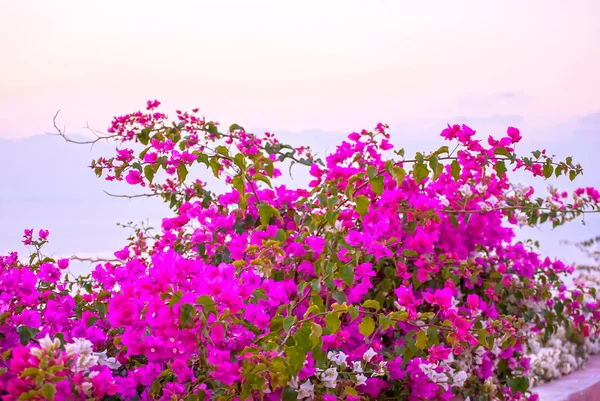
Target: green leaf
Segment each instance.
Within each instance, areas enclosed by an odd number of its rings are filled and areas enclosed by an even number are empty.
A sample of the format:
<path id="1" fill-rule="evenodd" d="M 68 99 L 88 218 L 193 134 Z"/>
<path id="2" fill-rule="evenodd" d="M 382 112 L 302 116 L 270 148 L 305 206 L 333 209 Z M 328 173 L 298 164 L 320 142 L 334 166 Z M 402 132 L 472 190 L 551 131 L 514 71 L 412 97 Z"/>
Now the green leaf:
<path id="1" fill-rule="evenodd" d="M 93 326 L 97 321 L 100 318 L 97 316 L 90 316 L 87 321 L 86 326 L 89 327 Z"/>
<path id="2" fill-rule="evenodd" d="M 554 306 L 554 308 L 556 312 L 558 315 L 562 315 L 562 313 L 564 310 L 564 304 L 560 301 L 558 301 Z"/>
<path id="3" fill-rule="evenodd" d="M 209 159 L 208 155 L 204 153 L 200 153 L 197 157 L 197 162 L 205 164 L 208 168 L 209 164 Z"/>
<path id="4" fill-rule="evenodd" d="M 487 337 L 489 333 L 486 329 L 483 328 L 479 330 L 478 336 L 479 344 L 484 347 L 487 346 Z"/>
<path id="5" fill-rule="evenodd" d="M 273 207 L 266 203 L 262 203 L 258 205 L 258 209 L 261 223 L 264 227 L 268 226 L 271 219 L 274 215 L 275 213 Z"/>
<path id="6" fill-rule="evenodd" d="M 365 308 L 371 308 L 377 310 L 379 310 L 380 309 L 380 305 L 378 301 L 374 300 L 367 300 L 361 305 Z"/>
<path id="7" fill-rule="evenodd" d="M 349 286 L 352 286 L 355 278 L 354 267 L 350 265 L 345 265 L 341 267 L 340 272 L 340 276 L 345 284 Z"/>
<path id="8" fill-rule="evenodd" d="M 325 319 L 326 327 L 330 334 L 332 334 L 336 333 L 339 329 L 341 324 L 339 316 L 339 313 L 335 312 L 330 312 L 326 315 Z"/>
<path id="9" fill-rule="evenodd" d="M 234 164 L 239 167 L 242 171 L 246 171 L 246 161 L 243 154 L 241 153 L 239 153 L 235 155 L 234 160 Z"/>
<path id="10" fill-rule="evenodd" d="M 282 398 L 283 401 L 297 401 L 298 394 L 296 390 L 290 387 L 286 387 L 283 391 Z"/>
<path id="11" fill-rule="evenodd" d="M 502 177 L 502 176 L 507 170 L 504 161 L 499 161 L 495 164 L 494 168 L 496 172 L 498 177 Z"/>
<path id="12" fill-rule="evenodd" d="M 372 190 L 378 195 L 382 195 L 384 188 L 384 179 L 381 175 L 377 177 L 373 178 L 370 182 Z"/>
<path id="13" fill-rule="evenodd" d="M 31 340 L 32 334 L 28 327 L 24 326 L 20 326 L 16 329 L 19 334 L 20 343 L 24 346 L 28 345 L 30 338 Z"/>
<path id="14" fill-rule="evenodd" d="M 187 303 L 183 303 L 180 308 L 180 315 L 179 319 L 180 323 L 179 328 L 182 329 L 188 326 L 192 321 L 193 316 L 196 314 L 196 310 L 194 306 Z"/>
<path id="15" fill-rule="evenodd" d="M 496 155 L 500 155 L 504 156 L 509 157 L 511 156 L 510 152 L 507 149 L 503 148 L 497 148 L 494 150 L 494 154 Z"/>
<path id="16" fill-rule="evenodd" d="M 392 176 L 396 182 L 399 187 L 404 181 L 406 175 L 406 171 L 401 167 L 393 167 L 392 170 Z"/>
<path id="17" fill-rule="evenodd" d="M 188 174 L 188 171 L 186 166 L 182 163 L 180 163 L 177 168 L 177 172 L 178 178 L 180 182 L 184 182 Z"/>
<path id="18" fill-rule="evenodd" d="M 40 373 L 40 369 L 36 367 L 30 367 L 25 369 L 20 373 L 20 377 L 23 378 L 30 376 L 36 376 Z"/>
<path id="19" fill-rule="evenodd" d="M 323 331 L 322 327 L 318 324 L 314 322 L 311 322 L 311 333 L 309 338 L 310 338 L 312 345 L 313 348 L 317 346 L 321 340 Z"/>
<path id="20" fill-rule="evenodd" d="M 142 129 L 141 133 L 138 135 L 138 139 L 143 145 L 147 145 L 149 141 L 149 137 L 151 130 L 149 127 Z"/>
<path id="21" fill-rule="evenodd" d="M 436 168 L 436 170 L 434 170 L 434 174 L 432 178 L 432 181 L 437 181 L 439 177 L 440 177 L 444 170 L 444 168 L 443 164 L 438 164 Z"/>
<path id="22" fill-rule="evenodd" d="M 218 313 L 217 312 L 214 300 L 209 296 L 207 295 L 203 295 L 199 297 L 198 297 L 196 301 L 197 303 L 198 304 L 203 306 L 205 310 L 216 315 Z"/>
<path id="23" fill-rule="evenodd" d="M 337 302 L 341 304 L 342 304 L 345 302 L 347 302 L 347 297 L 345 293 L 341 291 L 334 291 L 332 295 L 332 298 Z"/>
<path id="24" fill-rule="evenodd" d="M 168 304 L 171 308 L 172 307 L 178 303 L 182 298 L 183 297 L 183 293 L 182 290 L 178 290 L 171 298 Z"/>
<path id="25" fill-rule="evenodd" d="M 253 177 L 256 180 L 266 183 L 269 187 L 270 188 L 272 188 L 272 185 L 270 181 L 267 177 L 260 173 L 255 173 Z"/>
<path id="26" fill-rule="evenodd" d="M 215 157 L 211 158 L 209 164 L 212 170 L 215 177 L 218 178 L 219 178 L 219 170 L 220 170 L 222 166 L 218 161 Z"/>
<path id="27" fill-rule="evenodd" d="M 54 384 L 50 383 L 47 383 L 42 386 L 41 393 L 44 397 L 46 399 L 50 401 L 53 401 L 56 393 L 56 388 Z"/>
<path id="28" fill-rule="evenodd" d="M 144 174 L 151 184 L 152 183 L 154 176 L 154 169 L 152 165 L 146 165 L 144 168 Z"/>
<path id="29" fill-rule="evenodd" d="M 414 177 L 416 183 L 419 184 L 429 175 L 429 170 L 425 164 L 416 164 L 414 167 L 413 173 Z"/>
<path id="30" fill-rule="evenodd" d="M 220 145 L 221 146 L 217 146 L 215 149 L 217 153 L 227 157 L 229 157 L 229 152 L 226 146 Z"/>
<path id="31" fill-rule="evenodd" d="M 461 169 L 460 165 L 457 160 L 453 160 L 451 164 L 451 174 L 455 181 L 458 181 L 460 178 Z"/>
<path id="32" fill-rule="evenodd" d="M 285 351 L 286 357 L 290 367 L 291 372 L 290 373 L 294 376 L 302 369 L 306 356 L 303 356 L 298 348 L 294 346 L 290 347 L 287 347 Z"/>
<path id="33" fill-rule="evenodd" d="M 240 195 L 240 198 L 244 200 L 245 202 L 245 180 L 243 176 L 241 175 L 237 175 L 232 179 L 231 183 L 233 187 L 237 190 Z"/>
<path id="34" fill-rule="evenodd" d="M 442 146 L 437 150 L 433 153 L 433 156 L 437 156 L 441 154 L 449 154 L 449 150 L 448 146 L 444 145 L 445 146 Z"/>
<path id="35" fill-rule="evenodd" d="M 418 348 L 422 350 L 426 348 L 428 343 L 428 339 L 427 335 L 424 331 L 420 330 L 417 334 L 415 345 Z"/>
<path id="36" fill-rule="evenodd" d="M 455 214 L 449 214 L 448 217 L 452 225 L 456 228 L 460 227 L 459 226 L 458 220 Z"/>
<path id="37" fill-rule="evenodd" d="M 361 323 L 359 325 L 359 330 L 360 332 L 365 338 L 368 337 L 374 332 L 375 328 L 375 324 L 373 320 L 370 316 L 363 316 Z"/>
<path id="38" fill-rule="evenodd" d="M 418 256 L 418 252 L 414 250 L 406 249 L 405 248 L 402 252 L 402 255 L 406 257 L 414 257 Z"/>
<path id="39" fill-rule="evenodd" d="M 305 320 L 310 314 L 312 314 L 319 313 L 320 309 L 318 305 L 313 305 L 315 304 L 309 306 L 304 315 Z"/>
<path id="40" fill-rule="evenodd" d="M 208 122 L 206 125 L 206 131 L 211 134 L 215 135 L 219 134 L 218 129 L 214 123 L 212 122 Z"/>
<path id="41" fill-rule="evenodd" d="M 376 167 L 372 166 L 368 166 L 367 169 L 367 175 L 370 181 L 371 180 L 372 180 L 378 175 L 378 171 Z"/>
<path id="42" fill-rule="evenodd" d="M 530 384 L 528 378 L 524 377 L 518 377 L 516 378 L 508 379 L 507 382 L 508 382 L 508 386 L 514 391 L 512 392 L 518 392 L 525 393 L 529 388 Z"/>
<path id="43" fill-rule="evenodd" d="M 572 182 L 577 176 L 577 172 L 575 170 L 571 170 L 569 173 L 569 178 Z"/>
<path id="44" fill-rule="evenodd" d="M 542 171 L 545 178 L 549 178 L 551 177 L 553 173 L 553 169 L 552 165 L 548 164 L 544 164 Z"/>
<path id="45" fill-rule="evenodd" d="M 358 212 L 362 219 L 365 215 L 369 210 L 370 204 L 369 200 L 366 196 L 360 195 L 355 198 L 356 206 L 356 208 L 357 214 Z"/>
<path id="46" fill-rule="evenodd" d="M 141 173 L 142 171 L 142 167 L 140 163 L 139 162 L 135 162 L 130 166 L 133 168 L 137 170 Z"/>
<path id="47" fill-rule="evenodd" d="M 230 132 L 237 131 L 244 131 L 245 133 L 245 129 L 241 126 L 237 124 L 232 124 L 231 126 L 230 124 L 229 130 Z"/>
<path id="48" fill-rule="evenodd" d="M 436 171 L 439 164 L 439 162 L 437 156 L 434 155 L 429 158 L 429 165 L 432 171 Z"/>
<path id="49" fill-rule="evenodd" d="M 295 316 L 287 316 L 283 321 L 283 327 L 285 331 L 289 331 L 295 322 L 296 319 Z"/>

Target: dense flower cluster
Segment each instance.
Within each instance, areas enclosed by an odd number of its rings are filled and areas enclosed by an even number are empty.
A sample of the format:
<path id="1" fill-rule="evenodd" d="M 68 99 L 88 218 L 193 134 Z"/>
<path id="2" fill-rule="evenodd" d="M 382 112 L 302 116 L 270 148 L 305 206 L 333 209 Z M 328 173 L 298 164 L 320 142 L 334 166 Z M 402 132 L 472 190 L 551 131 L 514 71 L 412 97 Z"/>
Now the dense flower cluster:
<path id="1" fill-rule="evenodd" d="M 226 133 L 196 113 L 178 112 L 174 123 L 157 110 L 160 102 L 150 101 L 145 110 L 114 118 L 107 137 L 121 143 L 116 156 L 93 161 L 96 175 L 142 187 L 165 200 L 177 215 L 163 220 L 160 234 L 138 229 L 127 246 L 115 253 L 116 260 L 98 264 L 89 276 L 69 279 L 67 260 L 52 260 L 41 253 L 49 232 L 26 230 L 24 242 L 35 249 L 28 261 L 21 261 L 16 253 L 0 257 L 0 392 L 6 399 L 217 400 L 365 400 L 369 399 L 448 400 L 455 398 L 517 400 L 529 397 L 531 362 L 529 356 L 531 333 L 551 335 L 564 326 L 584 337 L 597 336 L 600 307 L 594 292 L 580 284 L 568 290 L 560 279 L 574 270 L 561 262 L 543 258 L 514 238 L 514 227 L 547 223 L 560 225 L 585 213 L 598 211 L 600 193 L 592 188 L 578 189 L 572 196 L 552 189 L 547 197 L 533 198 L 534 189 L 510 184 L 507 169 L 528 171 L 535 176 L 577 176 L 582 170 L 569 159 L 558 163 L 544 151 L 522 158 L 514 154 L 521 132 L 511 127 L 503 138 L 476 139 L 474 130 L 464 125 L 448 126 L 441 135 L 456 146 L 409 158 L 391 144 L 387 126 L 378 124 L 375 130 L 352 133 L 322 162 L 307 147 L 296 148 L 280 143 L 272 133 L 258 137 L 233 124 Z M 282 170 L 296 163 L 307 167 L 313 179 L 307 188 L 293 189 L 275 183 Z M 229 185 L 227 192 L 215 194 L 200 180 L 191 178 L 198 164 Z"/>
<path id="2" fill-rule="evenodd" d="M 583 366 L 590 356 L 600 353 L 600 339 L 597 337 L 589 337 L 585 338 L 573 332 L 568 332 L 563 327 L 559 327 L 556 333 L 552 335 L 549 339 L 545 340 L 540 336 L 536 336 L 529 341 L 531 365 L 530 375 L 532 384 L 543 383 L 555 379 L 572 372 Z"/>
<path id="3" fill-rule="evenodd" d="M 531 361 L 530 378 L 532 385 L 549 381 L 570 373 L 584 366 L 587 360 L 592 356 L 600 353 L 600 338 L 596 336 L 585 337 L 576 331 L 560 326 L 554 334 L 547 335 L 532 333 L 532 338 L 528 341 Z M 577 266 L 576 270 L 571 278 L 574 285 L 584 286 L 591 289 L 592 294 L 600 288 L 600 269 L 597 265 L 600 260 L 600 253 L 598 249 L 600 236 L 592 239 L 574 244 L 589 258 L 594 261 L 596 265 L 583 265 Z M 588 297 L 588 302 L 593 300 Z M 551 192 L 555 190 L 551 187 Z"/>

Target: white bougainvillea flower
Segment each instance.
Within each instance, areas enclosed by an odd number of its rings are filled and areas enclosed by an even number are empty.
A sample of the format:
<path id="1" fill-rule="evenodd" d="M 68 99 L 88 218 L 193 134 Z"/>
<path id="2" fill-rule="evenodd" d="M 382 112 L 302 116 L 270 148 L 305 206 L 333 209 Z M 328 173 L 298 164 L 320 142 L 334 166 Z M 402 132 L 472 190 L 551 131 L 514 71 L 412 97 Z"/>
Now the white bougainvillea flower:
<path id="1" fill-rule="evenodd" d="M 308 380 L 302 384 L 299 389 L 297 397 L 299 399 L 307 399 L 311 400 L 314 399 L 314 384 L 312 384 L 310 380 Z"/>
<path id="2" fill-rule="evenodd" d="M 328 351 L 327 358 L 332 362 L 339 366 L 347 364 L 346 363 L 346 362 L 348 355 L 347 355 L 343 352 Z"/>
<path id="3" fill-rule="evenodd" d="M 468 377 L 467 373 L 463 371 L 459 371 L 452 378 L 454 386 L 462 388 Z"/>
<path id="4" fill-rule="evenodd" d="M 65 350 L 70 357 L 76 354 L 81 355 L 89 355 L 93 352 L 92 348 L 92 344 L 89 340 L 82 338 L 74 338 L 72 343 L 65 344 Z"/>
<path id="5" fill-rule="evenodd" d="M 358 386 L 362 385 L 366 385 L 366 383 L 367 377 L 361 373 L 361 374 L 356 375 L 356 385 Z"/>
<path id="6" fill-rule="evenodd" d="M 365 360 L 363 361 L 370 362 L 373 357 L 377 355 L 377 353 L 372 349 L 374 348 L 369 348 L 363 355 L 363 359 Z"/>
<path id="7" fill-rule="evenodd" d="M 466 184 L 463 184 L 458 190 L 460 194 L 464 197 L 468 198 L 472 196 L 473 194 L 470 185 Z"/>
<path id="8" fill-rule="evenodd" d="M 50 352 L 60 347 L 60 340 L 57 338 L 51 339 L 49 335 L 47 333 L 46 336 L 38 341 L 41 348 L 49 352 Z"/>
<path id="9" fill-rule="evenodd" d="M 330 388 L 334 388 L 338 385 L 337 384 L 338 373 L 336 368 L 329 368 L 322 373 L 320 377 L 325 387 Z"/>

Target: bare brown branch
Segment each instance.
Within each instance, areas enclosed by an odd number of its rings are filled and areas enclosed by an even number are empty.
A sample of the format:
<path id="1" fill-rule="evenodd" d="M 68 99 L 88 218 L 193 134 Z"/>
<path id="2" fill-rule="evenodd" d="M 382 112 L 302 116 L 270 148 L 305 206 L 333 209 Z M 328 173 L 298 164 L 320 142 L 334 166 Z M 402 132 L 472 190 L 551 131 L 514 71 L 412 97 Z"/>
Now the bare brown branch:
<path id="1" fill-rule="evenodd" d="M 97 263 L 103 262 L 104 263 L 113 262 L 111 263 L 117 262 L 121 262 L 117 259 L 96 258 L 88 257 L 79 257 L 75 255 L 74 255 L 70 257 L 69 256 L 69 260 L 72 260 L 84 262 Z"/>
<path id="2" fill-rule="evenodd" d="M 53 118 L 53 123 L 56 133 L 47 133 L 48 135 L 59 136 L 63 138 L 67 142 L 77 144 L 86 144 L 93 145 L 102 140 L 108 140 L 117 136 L 115 135 L 108 135 L 94 129 L 89 126 L 89 123 L 85 128 L 87 129 L 95 135 L 96 139 L 84 141 L 79 141 L 71 139 L 66 135 L 66 127 L 59 128 L 57 122 L 57 118 L 61 110 L 58 110 L 55 114 Z"/>
<path id="3" fill-rule="evenodd" d="M 146 197 L 154 197 L 159 196 L 161 195 L 157 193 L 149 194 L 140 194 L 132 195 L 118 194 L 114 194 L 110 193 L 105 190 L 103 192 L 112 197 L 121 198 L 126 198 L 130 199 Z"/>

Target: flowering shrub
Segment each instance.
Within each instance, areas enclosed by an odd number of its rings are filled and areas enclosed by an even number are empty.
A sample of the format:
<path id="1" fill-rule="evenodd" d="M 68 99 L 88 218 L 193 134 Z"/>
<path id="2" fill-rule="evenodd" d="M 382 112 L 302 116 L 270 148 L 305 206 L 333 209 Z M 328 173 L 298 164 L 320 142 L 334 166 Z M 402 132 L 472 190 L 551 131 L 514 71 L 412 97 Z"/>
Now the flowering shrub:
<path id="1" fill-rule="evenodd" d="M 548 337 L 537 333 L 532 333 L 532 337 L 528 343 L 531 354 L 531 366 L 530 375 L 532 384 L 546 382 L 572 372 L 583 366 L 590 356 L 600 353 L 600 337 L 596 336 L 585 337 L 571 328 L 559 327 L 557 331 Z M 573 275 L 572 280 L 576 285 L 594 288 L 597 292 L 600 282 L 599 267 L 594 265 L 579 265 Z M 592 239 L 575 244 L 583 253 L 597 264 L 600 260 L 600 253 L 597 248 L 600 241 L 600 236 Z M 594 300 L 588 296 L 588 303 Z M 551 192 L 555 190 L 551 188 Z"/>
<path id="2" fill-rule="evenodd" d="M 564 375 L 571 373 L 583 366 L 590 356 L 600 352 L 600 339 L 596 336 L 586 338 L 573 331 L 567 332 L 564 327 L 559 327 L 556 333 L 546 340 L 541 335 L 534 335 L 528 344 L 531 352 L 530 358 L 531 371 L 530 369 L 531 384 L 539 384 L 559 378 Z"/>
<path id="3" fill-rule="evenodd" d="M 448 126 L 441 135 L 454 145 L 408 158 L 391 144 L 387 126 L 378 124 L 375 130 L 353 133 L 322 161 L 307 148 L 283 145 L 270 132 L 259 138 L 234 124 L 225 132 L 196 113 L 178 112 L 174 123 L 157 110 L 160 102 L 150 101 L 145 110 L 115 118 L 105 138 L 121 144 L 115 157 L 96 159 L 91 165 L 98 176 L 149 189 L 147 196 L 161 197 L 176 214 L 163 220 L 160 234 L 138 227 L 127 246 L 115 253 L 116 260 L 97 264 L 90 275 L 71 280 L 67 274 L 68 260 L 55 260 L 43 255 L 49 232 L 26 230 L 24 242 L 35 250 L 25 262 L 14 253 L 0 258 L 0 373 L 0 392 L 5 399 L 208 400 L 427 400 L 460 398 L 514 400 L 529 398 L 531 362 L 527 356 L 531 332 L 550 337 L 562 327 L 586 337 L 597 335 L 600 312 L 595 291 L 580 284 L 569 290 L 560 279 L 574 270 L 561 262 L 543 258 L 514 238 L 514 226 L 545 224 L 560 225 L 585 213 L 599 211 L 600 193 L 592 188 L 577 189 L 570 203 L 567 193 L 555 191 L 545 198 L 533 198 L 533 189 L 510 185 L 508 168 L 547 178 L 564 174 L 574 179 L 582 170 L 569 159 L 558 163 L 544 151 L 518 158 L 514 150 L 522 135 L 510 127 L 506 136 L 481 142 L 468 126 Z M 282 170 L 295 164 L 307 166 L 313 179 L 308 188 L 291 189 L 275 183 Z M 213 194 L 204 182 L 187 177 L 197 164 L 228 185 L 225 193 Z"/>

